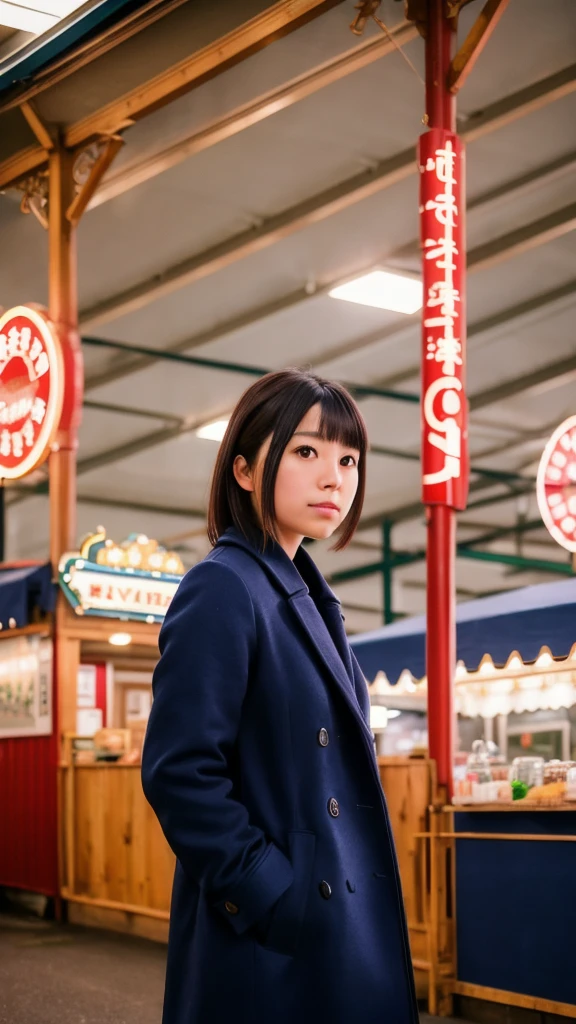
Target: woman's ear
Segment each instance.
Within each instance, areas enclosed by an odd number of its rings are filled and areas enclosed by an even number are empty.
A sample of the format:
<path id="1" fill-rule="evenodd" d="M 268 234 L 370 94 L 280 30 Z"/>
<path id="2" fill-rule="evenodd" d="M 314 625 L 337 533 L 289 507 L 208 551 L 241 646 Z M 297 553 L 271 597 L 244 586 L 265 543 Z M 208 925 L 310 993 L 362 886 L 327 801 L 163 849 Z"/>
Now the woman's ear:
<path id="1" fill-rule="evenodd" d="M 236 481 L 242 489 L 250 492 L 254 492 L 254 483 L 252 477 L 252 472 L 246 460 L 243 456 L 239 455 L 235 457 L 233 465 L 233 470 Z"/>

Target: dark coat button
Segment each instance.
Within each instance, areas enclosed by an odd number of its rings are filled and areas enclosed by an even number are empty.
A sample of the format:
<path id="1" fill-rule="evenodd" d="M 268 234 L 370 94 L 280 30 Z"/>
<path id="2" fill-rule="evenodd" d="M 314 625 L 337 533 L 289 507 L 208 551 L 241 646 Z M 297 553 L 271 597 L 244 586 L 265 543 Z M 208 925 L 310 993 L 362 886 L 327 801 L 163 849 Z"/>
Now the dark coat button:
<path id="1" fill-rule="evenodd" d="M 325 728 L 321 728 L 318 733 L 318 741 L 321 746 L 326 747 L 329 743 L 329 734 Z"/>
<path id="2" fill-rule="evenodd" d="M 224 905 L 227 912 L 235 916 L 239 912 L 238 907 L 234 904 L 228 901 L 226 901 Z"/>
<path id="3" fill-rule="evenodd" d="M 331 816 L 335 818 L 339 816 L 340 811 L 339 810 L 339 806 L 338 802 L 335 798 L 331 798 L 328 803 L 328 809 Z"/>
<path id="4" fill-rule="evenodd" d="M 322 880 L 319 886 L 319 890 L 322 897 L 327 900 L 331 898 L 332 892 L 331 888 L 327 881 Z"/>

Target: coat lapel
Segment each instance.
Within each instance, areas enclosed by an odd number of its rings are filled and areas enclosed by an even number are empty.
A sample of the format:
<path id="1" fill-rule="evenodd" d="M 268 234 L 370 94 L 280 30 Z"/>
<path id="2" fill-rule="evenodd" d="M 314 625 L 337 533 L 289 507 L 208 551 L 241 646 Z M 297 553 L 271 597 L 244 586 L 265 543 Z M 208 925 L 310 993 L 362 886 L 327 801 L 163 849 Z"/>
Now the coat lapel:
<path id="1" fill-rule="evenodd" d="M 333 685 L 335 685 L 372 745 L 372 736 L 366 716 L 366 704 L 357 695 L 357 685 L 351 653 L 343 625 L 340 603 L 305 550 L 301 548 L 298 552 L 294 564 L 278 544 L 269 544 L 263 552 L 253 545 L 234 528 L 229 528 L 217 543 L 242 547 L 259 562 L 267 573 L 285 593 L 295 617 L 323 664 Z M 311 590 L 322 605 L 326 620 L 321 615 L 311 595 Z M 362 686 L 366 689 L 363 679 Z"/>
<path id="2" fill-rule="evenodd" d="M 292 596 L 289 601 L 291 607 L 303 630 L 312 644 L 327 670 L 332 683 L 336 685 L 338 690 L 364 731 L 369 731 L 367 724 L 357 699 L 354 687 L 325 624 L 309 594 L 303 593 Z"/>
<path id="3" fill-rule="evenodd" d="M 333 641 L 344 664 L 345 669 L 353 686 L 354 679 L 350 647 L 344 627 L 340 601 L 335 597 L 330 600 L 326 600 L 321 603 L 320 611 Z"/>

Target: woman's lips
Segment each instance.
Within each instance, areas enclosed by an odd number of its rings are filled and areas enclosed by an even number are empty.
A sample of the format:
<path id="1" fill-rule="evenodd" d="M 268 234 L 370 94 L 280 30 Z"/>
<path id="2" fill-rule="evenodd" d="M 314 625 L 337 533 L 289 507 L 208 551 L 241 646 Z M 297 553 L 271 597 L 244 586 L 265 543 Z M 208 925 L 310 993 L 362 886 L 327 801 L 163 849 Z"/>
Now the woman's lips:
<path id="1" fill-rule="evenodd" d="M 319 512 L 324 515 L 332 516 L 338 514 L 340 510 L 335 504 L 328 502 L 326 503 L 320 503 L 311 505 L 310 507 L 315 508 Z"/>

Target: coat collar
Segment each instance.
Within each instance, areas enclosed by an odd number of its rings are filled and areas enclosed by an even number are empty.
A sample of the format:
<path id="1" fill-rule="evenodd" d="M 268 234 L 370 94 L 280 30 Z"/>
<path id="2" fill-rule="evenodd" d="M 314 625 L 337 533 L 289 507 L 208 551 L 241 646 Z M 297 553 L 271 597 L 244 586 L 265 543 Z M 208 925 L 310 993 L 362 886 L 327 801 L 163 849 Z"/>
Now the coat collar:
<path id="1" fill-rule="evenodd" d="M 305 549 L 300 547 L 293 562 L 278 544 L 270 542 L 263 551 L 245 537 L 235 527 L 231 527 L 218 539 L 218 545 L 241 547 L 249 553 L 287 596 L 290 605 L 299 623 L 320 656 L 332 679 L 372 744 L 372 736 L 366 716 L 366 702 L 357 695 L 357 681 L 343 624 L 339 601 Z M 322 614 L 318 611 L 317 603 L 322 604 Z"/>
<path id="2" fill-rule="evenodd" d="M 289 597 L 299 594 L 310 594 L 314 601 L 326 601 L 333 602 L 340 606 L 340 602 L 325 580 L 306 550 L 300 545 L 293 562 L 279 544 L 270 541 L 263 550 L 248 539 L 236 527 L 229 527 L 218 541 L 218 545 L 231 545 L 243 548 L 255 559 Z"/>

